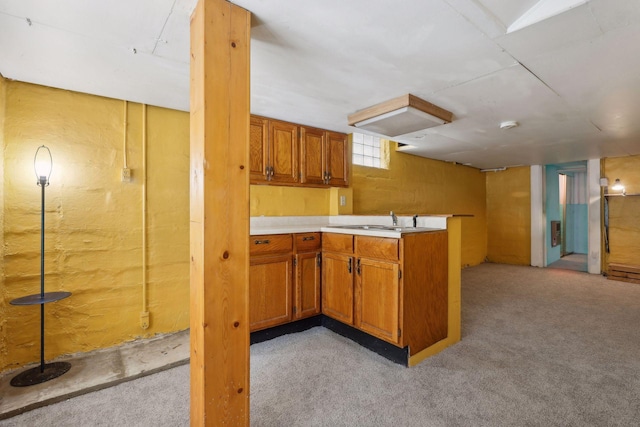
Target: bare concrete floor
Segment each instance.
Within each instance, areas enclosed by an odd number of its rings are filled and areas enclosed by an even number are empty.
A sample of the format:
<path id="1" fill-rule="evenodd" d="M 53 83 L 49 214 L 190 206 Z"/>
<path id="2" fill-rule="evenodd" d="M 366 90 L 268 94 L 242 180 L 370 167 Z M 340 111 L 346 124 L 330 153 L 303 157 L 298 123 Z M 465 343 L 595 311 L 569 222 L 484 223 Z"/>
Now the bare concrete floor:
<path id="1" fill-rule="evenodd" d="M 38 365 L 34 364 L 4 373 L 0 376 L 0 419 L 5 419 L 35 408 L 62 401 L 75 396 L 111 386 L 180 365 L 188 363 L 190 354 L 189 339 L 189 330 L 164 335 L 145 340 L 134 341 L 120 346 L 60 358 L 53 361 L 66 361 L 71 363 L 71 369 L 62 376 L 41 384 L 25 387 L 12 387 L 9 380 L 25 370 Z"/>

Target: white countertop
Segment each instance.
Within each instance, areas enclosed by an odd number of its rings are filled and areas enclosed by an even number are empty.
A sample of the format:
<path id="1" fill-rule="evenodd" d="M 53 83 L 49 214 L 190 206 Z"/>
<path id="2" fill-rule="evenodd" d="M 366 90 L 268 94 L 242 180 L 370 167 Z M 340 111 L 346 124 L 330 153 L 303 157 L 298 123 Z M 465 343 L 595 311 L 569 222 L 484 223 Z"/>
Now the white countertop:
<path id="1" fill-rule="evenodd" d="M 387 216 L 340 215 L 338 216 L 306 216 L 284 217 L 251 217 L 250 235 L 280 234 L 314 232 L 326 232 L 383 237 L 399 238 L 408 233 L 440 231 L 446 229 L 446 220 L 449 215 L 421 216 L 416 219 L 418 228 L 413 229 L 412 225 L 413 217 L 409 216 L 398 215 L 398 225 L 401 230 L 346 228 L 336 228 L 330 226 L 366 225 L 375 225 L 392 226 L 391 217 Z"/>

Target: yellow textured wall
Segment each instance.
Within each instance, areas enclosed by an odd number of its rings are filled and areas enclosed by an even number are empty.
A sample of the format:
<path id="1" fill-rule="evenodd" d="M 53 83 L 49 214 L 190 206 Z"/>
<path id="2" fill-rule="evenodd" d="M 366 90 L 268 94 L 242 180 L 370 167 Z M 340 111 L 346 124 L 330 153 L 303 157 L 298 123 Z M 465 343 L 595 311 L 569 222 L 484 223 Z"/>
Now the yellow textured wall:
<path id="1" fill-rule="evenodd" d="M 331 190 L 320 188 L 309 188 L 263 185 L 251 185 L 250 192 L 250 216 L 318 216 L 330 214 L 330 200 Z"/>
<path id="2" fill-rule="evenodd" d="M 630 196 L 626 197 L 609 197 L 609 243 L 610 253 L 605 255 L 605 267 L 608 272 L 608 263 L 616 263 L 636 266 L 640 266 L 640 196 Z M 640 194 L 640 156 L 627 156 L 629 157 L 609 158 L 604 159 L 604 175 L 609 179 L 610 185 L 618 178 L 624 183 L 627 194 Z M 615 193 L 612 189 L 608 191 Z"/>
<path id="3" fill-rule="evenodd" d="M 6 364 L 7 353 L 6 336 L 6 323 L 7 319 L 6 310 L 7 306 L 5 279 L 4 262 L 4 176 L 5 172 L 4 161 L 4 156 L 0 156 L 0 258 L 3 262 L 0 262 L 0 372 Z M 0 152 L 4 153 L 4 133 L 5 111 L 6 87 L 6 81 L 0 74 Z"/>
<path id="4" fill-rule="evenodd" d="M 487 257 L 490 262 L 523 265 L 531 265 L 531 205 L 530 182 L 530 168 L 526 167 L 508 168 L 504 171 L 490 172 L 486 173 L 487 211 Z"/>
<path id="5" fill-rule="evenodd" d="M 482 264 L 486 255 L 486 249 L 485 184 L 484 175 L 478 169 L 424 158 L 407 154 L 396 152 L 395 143 L 391 143 L 389 169 L 379 169 L 353 165 L 352 182 L 354 203 L 353 210 L 354 214 L 387 214 L 392 210 L 398 214 L 472 214 L 473 218 L 462 218 L 462 266 Z"/>
<path id="6" fill-rule="evenodd" d="M 46 358 L 114 345 L 138 337 L 188 328 L 189 258 L 189 117 L 187 113 L 149 107 L 147 111 L 148 207 L 147 219 L 148 307 L 151 317 L 150 329 L 140 328 L 140 313 L 142 309 L 142 134 L 142 105 L 130 103 L 128 117 L 128 158 L 133 178 L 131 183 L 123 183 L 120 178 L 123 161 L 123 101 L 15 82 L 6 82 L 4 142 L 4 280 L 4 301 L 39 292 L 39 224 L 40 198 L 33 171 L 33 156 L 38 145 L 45 144 L 51 149 L 54 165 L 46 203 L 46 291 L 66 290 L 73 293 L 69 299 L 46 305 Z M 6 306 L 4 326 L 8 355 L 0 369 L 12 368 L 39 359 L 39 313 L 38 308 Z"/>

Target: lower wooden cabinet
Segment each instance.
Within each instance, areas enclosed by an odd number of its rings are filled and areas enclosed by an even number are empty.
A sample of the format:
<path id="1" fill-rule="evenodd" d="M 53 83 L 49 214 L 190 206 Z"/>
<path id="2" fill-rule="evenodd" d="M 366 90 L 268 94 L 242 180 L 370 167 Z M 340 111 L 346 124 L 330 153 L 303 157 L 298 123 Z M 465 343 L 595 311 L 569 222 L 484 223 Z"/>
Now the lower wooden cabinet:
<path id="1" fill-rule="evenodd" d="M 409 233 L 399 239 L 334 233 L 307 233 L 259 236 L 252 236 L 250 240 L 250 286 L 249 299 L 251 331 L 268 328 L 321 313 L 399 347 L 409 347 L 409 354 L 413 355 L 447 337 L 448 319 L 448 242 L 446 230 L 427 233 Z"/>
<path id="2" fill-rule="evenodd" d="M 324 251 L 322 261 L 323 261 L 322 270 L 322 313 L 346 324 L 353 324 L 354 317 L 353 268 L 353 259 L 352 255 L 329 252 Z"/>
<path id="3" fill-rule="evenodd" d="M 249 310 L 250 330 L 253 331 L 270 327 L 291 321 L 292 317 L 292 305 L 291 301 L 292 287 L 293 256 L 289 253 L 284 255 L 264 256 L 257 256 L 251 257 L 249 275 Z"/>
<path id="4" fill-rule="evenodd" d="M 355 326 L 365 332 L 377 337 L 391 342 L 395 344 L 399 344 L 400 293 L 399 264 L 395 262 L 382 261 L 363 258 L 358 258 L 356 268 L 355 295 Z"/>
<path id="5" fill-rule="evenodd" d="M 326 315 L 400 347 L 408 346 L 410 356 L 447 337 L 448 315 L 448 292 L 447 231 L 408 234 L 399 239 L 364 236 L 356 236 L 327 233 L 323 234 L 323 254 L 322 311 Z"/>
<path id="6" fill-rule="evenodd" d="M 255 331 L 275 326 L 319 314 L 321 310 L 321 233 L 312 233 L 287 234 L 250 236 L 249 306 L 250 331 Z"/>
<path id="7" fill-rule="evenodd" d="M 320 314 L 321 310 L 321 233 L 300 233 L 295 235 L 295 280 L 293 304 L 293 317 L 296 320 Z"/>

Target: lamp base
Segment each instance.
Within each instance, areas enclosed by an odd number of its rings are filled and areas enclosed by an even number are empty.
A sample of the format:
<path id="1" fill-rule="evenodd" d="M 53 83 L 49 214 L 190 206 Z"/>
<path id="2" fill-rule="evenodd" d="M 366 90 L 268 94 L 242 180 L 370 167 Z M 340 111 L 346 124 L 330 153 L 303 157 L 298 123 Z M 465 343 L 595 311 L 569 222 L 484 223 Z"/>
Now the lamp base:
<path id="1" fill-rule="evenodd" d="M 71 368 L 71 364 L 67 362 L 52 362 L 54 363 L 49 363 L 29 369 L 19 374 L 10 380 L 10 385 L 16 387 L 24 387 L 43 383 L 56 378 L 67 372 Z"/>

